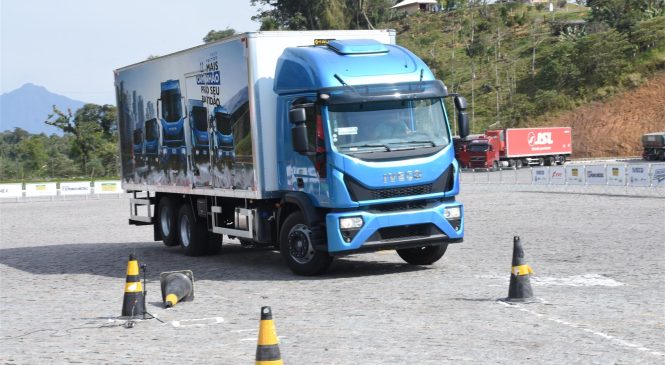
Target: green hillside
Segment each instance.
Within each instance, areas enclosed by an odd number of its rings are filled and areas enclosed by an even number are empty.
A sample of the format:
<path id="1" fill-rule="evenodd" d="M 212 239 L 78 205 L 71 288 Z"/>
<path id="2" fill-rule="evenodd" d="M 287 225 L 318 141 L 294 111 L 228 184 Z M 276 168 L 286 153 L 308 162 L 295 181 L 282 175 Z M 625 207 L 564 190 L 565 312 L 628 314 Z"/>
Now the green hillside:
<path id="1" fill-rule="evenodd" d="M 602 100 L 642 84 L 660 70 L 665 69 L 665 19 L 662 8 L 643 7 L 627 13 L 617 20 L 595 9 L 568 4 L 551 12 L 546 7 L 512 3 L 481 6 L 433 13 L 423 12 L 394 19 L 378 26 L 397 29 L 397 42 L 419 55 L 446 84 L 450 91 L 464 95 L 473 109 L 469 111 L 473 133 L 481 132 L 488 127 L 514 127 L 538 124 L 539 120 L 593 101 Z"/>

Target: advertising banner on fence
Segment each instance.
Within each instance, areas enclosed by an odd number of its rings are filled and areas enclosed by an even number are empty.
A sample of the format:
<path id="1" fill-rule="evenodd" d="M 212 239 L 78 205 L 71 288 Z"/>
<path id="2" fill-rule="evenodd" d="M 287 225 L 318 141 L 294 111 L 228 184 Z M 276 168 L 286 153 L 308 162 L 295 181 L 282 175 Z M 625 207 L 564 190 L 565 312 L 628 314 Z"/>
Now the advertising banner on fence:
<path id="1" fill-rule="evenodd" d="M 91 190 L 91 184 L 90 180 L 85 182 L 64 182 L 60 183 L 60 195 L 86 195 L 90 194 Z"/>
<path id="2" fill-rule="evenodd" d="M 549 183 L 549 179 L 548 168 L 546 167 L 536 167 L 532 169 L 532 183 L 534 184 L 545 185 Z"/>
<path id="3" fill-rule="evenodd" d="M 622 186 L 626 185 L 626 165 L 608 165 L 606 169 L 607 185 Z"/>
<path id="4" fill-rule="evenodd" d="M 606 180 L 606 169 L 604 165 L 587 165 L 586 168 L 586 183 L 592 185 L 605 185 L 607 181 Z"/>
<path id="5" fill-rule="evenodd" d="M 0 198 L 4 198 L 21 197 L 22 195 L 22 184 L 20 183 L 15 183 L 11 184 L 0 184 Z"/>
<path id="6" fill-rule="evenodd" d="M 50 183 L 30 183 L 26 184 L 25 192 L 27 197 L 42 196 L 53 196 L 57 195 L 56 182 Z"/>
<path id="7" fill-rule="evenodd" d="M 585 166 L 566 166 L 566 180 L 567 184 L 574 185 L 583 185 L 585 181 L 584 178 L 585 170 Z"/>
<path id="8" fill-rule="evenodd" d="M 650 186 L 649 171 L 649 164 L 632 164 L 628 166 L 627 175 L 628 185 L 635 186 Z"/>
<path id="9" fill-rule="evenodd" d="M 120 181 L 97 181 L 94 185 L 94 194 L 117 194 L 122 193 L 121 185 Z"/>
<path id="10" fill-rule="evenodd" d="M 557 185 L 562 185 L 566 183 L 565 174 L 565 168 L 562 166 L 552 166 L 549 170 L 549 178 L 550 184 Z"/>
<path id="11" fill-rule="evenodd" d="M 652 186 L 657 187 L 665 187 L 665 164 L 654 164 L 651 168 L 652 182 Z"/>

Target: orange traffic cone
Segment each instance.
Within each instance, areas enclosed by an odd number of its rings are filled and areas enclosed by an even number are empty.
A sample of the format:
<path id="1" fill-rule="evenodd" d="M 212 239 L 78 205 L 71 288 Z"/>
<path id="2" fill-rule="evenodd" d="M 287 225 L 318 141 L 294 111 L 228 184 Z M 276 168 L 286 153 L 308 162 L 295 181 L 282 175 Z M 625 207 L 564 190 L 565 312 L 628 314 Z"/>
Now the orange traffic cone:
<path id="1" fill-rule="evenodd" d="M 532 268 L 527 264 L 524 257 L 524 253 L 519 236 L 514 236 L 514 242 L 512 264 L 509 291 L 509 296 L 504 300 L 514 302 L 527 302 L 534 301 L 532 288 L 530 282 L 530 276 L 533 272 Z"/>
<path id="2" fill-rule="evenodd" d="M 256 356 L 256 365 L 282 365 L 283 363 L 281 357 L 275 326 L 272 317 L 271 309 L 268 305 L 261 308 L 261 316 L 257 347 Z"/>
<path id="3" fill-rule="evenodd" d="M 130 253 L 127 269 L 127 272 L 122 312 L 122 316 L 133 317 L 145 314 L 145 299 L 142 285 L 140 279 L 138 260 Z"/>

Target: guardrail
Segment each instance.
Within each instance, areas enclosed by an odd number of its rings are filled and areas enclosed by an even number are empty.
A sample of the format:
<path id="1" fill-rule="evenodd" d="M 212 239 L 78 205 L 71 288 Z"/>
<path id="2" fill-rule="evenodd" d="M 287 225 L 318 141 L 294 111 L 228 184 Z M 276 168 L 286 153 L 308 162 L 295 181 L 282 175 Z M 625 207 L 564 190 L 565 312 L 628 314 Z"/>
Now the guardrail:
<path id="1" fill-rule="evenodd" d="M 101 197 L 100 196 L 116 195 L 119 197 L 125 192 L 122 190 L 120 180 L 106 180 L 102 181 L 57 182 L 18 183 L 0 184 L 0 200 L 14 200 L 48 198 L 52 200 L 59 198 L 65 201 L 67 197 L 83 197 L 86 199 L 91 196 Z"/>

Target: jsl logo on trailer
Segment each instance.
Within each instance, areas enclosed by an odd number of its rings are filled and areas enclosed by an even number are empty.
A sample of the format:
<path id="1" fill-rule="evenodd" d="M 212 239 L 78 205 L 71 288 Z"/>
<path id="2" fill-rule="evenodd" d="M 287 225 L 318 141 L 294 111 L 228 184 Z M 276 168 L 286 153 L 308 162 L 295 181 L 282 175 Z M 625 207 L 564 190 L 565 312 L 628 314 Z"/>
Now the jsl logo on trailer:
<path id="1" fill-rule="evenodd" d="M 528 135 L 528 143 L 530 146 L 539 145 L 551 145 L 554 143 L 552 139 L 552 135 L 550 132 L 546 132 L 538 133 L 537 136 L 534 132 L 530 132 Z"/>

